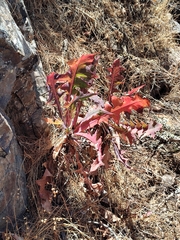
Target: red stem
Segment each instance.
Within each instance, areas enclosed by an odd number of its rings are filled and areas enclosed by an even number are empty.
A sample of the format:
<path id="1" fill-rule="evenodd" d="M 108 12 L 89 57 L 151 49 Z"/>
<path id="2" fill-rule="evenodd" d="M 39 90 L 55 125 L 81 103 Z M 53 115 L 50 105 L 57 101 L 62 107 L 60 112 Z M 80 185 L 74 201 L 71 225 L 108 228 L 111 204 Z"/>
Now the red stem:
<path id="1" fill-rule="evenodd" d="M 72 123 L 72 128 L 75 129 L 77 122 L 81 107 L 82 107 L 82 102 L 78 102 L 77 104 L 75 116 Z"/>

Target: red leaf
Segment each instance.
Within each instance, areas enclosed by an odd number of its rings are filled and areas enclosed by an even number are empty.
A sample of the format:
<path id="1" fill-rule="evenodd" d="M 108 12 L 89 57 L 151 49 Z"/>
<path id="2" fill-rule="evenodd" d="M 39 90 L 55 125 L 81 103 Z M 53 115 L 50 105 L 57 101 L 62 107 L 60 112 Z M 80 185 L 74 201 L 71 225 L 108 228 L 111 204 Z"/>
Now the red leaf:
<path id="1" fill-rule="evenodd" d="M 53 99 L 55 102 L 55 103 L 57 106 L 59 113 L 60 118 L 62 119 L 62 111 L 59 100 L 59 96 L 57 92 L 56 84 L 57 82 L 60 83 L 58 82 L 64 83 L 69 80 L 69 75 L 68 73 L 63 75 L 60 75 L 56 73 L 53 72 L 47 76 L 47 84 L 49 88 L 49 95 L 50 93 L 49 101 Z"/>
<path id="2" fill-rule="evenodd" d="M 116 134 L 112 134 L 114 135 L 113 136 L 115 135 L 115 139 L 116 138 L 120 137 L 121 139 L 122 140 L 129 143 L 130 144 L 132 144 L 135 138 L 134 139 L 134 134 L 136 133 L 132 132 L 135 129 L 131 130 L 131 127 L 120 123 L 119 125 L 111 124 L 115 131 L 118 135 L 116 137 Z"/>
<path id="3" fill-rule="evenodd" d="M 106 144 L 104 148 L 103 149 L 103 161 L 105 168 L 105 169 L 109 168 L 109 162 L 111 158 L 110 148 L 109 144 Z"/>
<path id="4" fill-rule="evenodd" d="M 70 101 L 70 97 L 72 93 L 72 89 L 74 84 L 76 74 L 79 69 L 82 68 L 82 65 L 92 64 L 93 63 L 95 59 L 93 58 L 97 55 L 95 54 L 85 54 L 87 55 L 83 55 L 78 59 L 74 59 L 69 61 L 68 64 L 70 66 L 71 78 L 71 82 L 70 89 L 68 97 L 68 101 Z"/>
<path id="5" fill-rule="evenodd" d="M 91 100 L 96 104 L 97 104 L 97 106 L 102 108 L 103 106 L 104 108 L 104 103 L 105 103 L 103 99 L 97 95 L 93 95 L 95 96 L 91 96 L 90 99 Z"/>
<path id="6" fill-rule="evenodd" d="M 121 83 L 123 82 L 121 82 L 124 78 L 122 74 L 122 73 L 125 69 L 121 66 L 120 61 L 119 59 L 116 59 L 113 63 L 112 67 L 108 68 L 109 74 L 107 77 L 109 80 L 109 89 L 110 87 L 109 93 L 108 100 L 111 104 L 111 97 L 113 93 L 113 92 L 117 92 L 117 89 L 115 87 L 115 83 L 116 85 Z"/>
<path id="7" fill-rule="evenodd" d="M 133 95 L 136 93 L 142 88 L 146 85 L 142 85 L 138 87 L 133 89 L 130 91 L 128 91 L 127 95 L 130 95 L 128 96 Z"/>
<path id="8" fill-rule="evenodd" d="M 52 195 L 51 191 L 46 190 L 46 188 L 45 188 L 47 184 L 52 183 L 52 177 L 53 177 L 52 175 L 47 168 L 46 168 L 42 178 L 36 181 L 36 182 L 40 188 L 39 191 L 39 195 L 40 195 L 42 207 L 48 212 L 52 211 L 51 210 L 51 205 Z M 42 164 L 46 167 L 46 163 Z"/>
<path id="9" fill-rule="evenodd" d="M 94 57 L 98 54 L 84 54 L 86 55 L 82 55 L 79 59 L 73 59 L 69 61 L 68 60 L 68 65 L 69 65 L 71 69 L 77 69 L 78 66 L 80 69 L 81 65 L 88 63 L 91 64 L 89 63 L 93 63 L 94 59 Z"/>
<path id="10" fill-rule="evenodd" d="M 123 156 L 124 153 L 125 152 L 120 149 L 119 148 L 117 144 L 115 142 L 113 145 L 115 154 L 116 156 L 119 160 L 121 162 L 128 168 L 130 168 L 130 165 L 128 163 L 128 159 Z"/>
<path id="11" fill-rule="evenodd" d="M 93 163 L 91 165 L 90 171 L 89 172 L 90 174 L 95 172 L 95 170 L 96 172 L 98 168 L 102 166 L 103 166 L 105 165 L 101 162 L 103 161 L 99 162 L 98 158 L 94 160 L 93 159 Z"/>
<path id="12" fill-rule="evenodd" d="M 156 132 L 161 130 L 162 129 L 162 125 L 158 123 L 156 123 L 152 121 L 151 121 L 148 126 L 148 129 L 142 134 L 142 138 L 147 137 L 145 136 L 149 136 L 153 138 L 155 137 Z"/>
<path id="13" fill-rule="evenodd" d="M 63 84 L 67 82 L 70 82 L 71 79 L 70 76 L 69 72 L 68 72 L 64 74 L 60 74 L 54 72 L 50 73 L 47 77 L 47 83 L 50 87 L 54 87 L 56 83 L 60 83 Z"/>
<path id="14" fill-rule="evenodd" d="M 135 96 L 124 96 L 120 98 L 116 96 L 112 96 L 111 99 L 111 106 L 108 102 L 106 103 L 105 104 L 105 109 L 110 112 L 114 114 L 111 116 L 117 124 L 119 123 L 120 115 L 120 113 L 125 112 L 131 113 L 132 109 L 133 110 L 140 112 L 145 108 L 150 106 L 150 102 L 148 99 L 140 97 L 140 96 L 136 94 Z"/>
<path id="15" fill-rule="evenodd" d="M 101 136 L 98 140 L 97 137 L 97 131 L 92 135 L 89 133 L 81 133 L 79 132 L 74 134 L 80 136 L 87 138 L 93 145 L 94 145 L 95 149 L 97 152 L 97 159 L 93 160 L 93 163 L 91 164 L 91 168 L 89 173 L 95 172 L 100 166 L 104 166 L 104 164 L 102 160 L 103 158 L 102 151 L 101 146 L 102 148 L 102 141 Z"/>
<path id="16" fill-rule="evenodd" d="M 95 54 L 87 54 L 82 56 L 78 59 L 70 60 L 68 63 L 69 67 L 70 65 L 70 69 L 67 73 L 63 74 L 58 74 L 53 72 L 47 76 L 47 84 L 49 88 L 50 95 L 49 100 L 54 100 L 54 101 L 57 106 L 60 118 L 66 122 L 64 123 L 68 125 L 69 121 L 69 113 L 70 112 L 69 108 L 64 119 L 63 118 L 63 110 L 60 103 L 59 98 L 59 96 L 62 96 L 64 92 L 68 93 L 66 96 L 66 101 L 67 105 L 70 101 L 72 96 L 72 91 L 78 92 L 79 87 L 83 93 L 87 93 L 87 90 L 92 81 L 92 77 L 93 78 L 97 77 L 94 71 L 97 63 L 97 58 L 95 58 Z"/>
<path id="17" fill-rule="evenodd" d="M 75 133 L 78 132 L 82 132 L 90 128 L 92 128 L 96 125 L 101 123 L 102 122 L 108 123 L 109 115 L 111 115 L 111 113 L 107 111 L 100 107 L 99 109 L 99 107 L 95 109 L 88 112 L 84 118 L 80 121 L 78 125 L 74 131 Z"/>

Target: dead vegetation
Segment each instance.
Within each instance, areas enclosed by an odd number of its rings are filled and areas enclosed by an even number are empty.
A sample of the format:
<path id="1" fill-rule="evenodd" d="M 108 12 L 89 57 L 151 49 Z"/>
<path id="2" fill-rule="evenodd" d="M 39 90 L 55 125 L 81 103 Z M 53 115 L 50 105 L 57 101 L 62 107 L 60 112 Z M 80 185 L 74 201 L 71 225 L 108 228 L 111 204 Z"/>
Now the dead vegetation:
<path id="1" fill-rule="evenodd" d="M 129 170 L 113 159 L 112 168 L 106 171 L 102 169 L 99 173 L 99 177 L 104 184 L 104 193 L 99 197 L 87 194 L 81 184 L 80 176 L 72 172 L 63 172 L 54 189 L 55 194 L 52 214 L 46 214 L 41 208 L 38 196 L 36 181 L 43 173 L 42 163 L 51 157 L 51 144 L 47 144 L 42 138 L 31 145 L 21 139 L 26 158 L 27 183 L 30 194 L 28 213 L 23 225 L 16 233 L 24 239 L 106 239 L 110 240 L 117 239 L 138 239 L 166 239 L 171 240 L 180 239 L 180 217 L 179 213 L 180 203 L 180 172 L 179 167 L 180 161 L 178 145 L 175 152 L 168 150 L 163 152 L 162 149 L 167 142 L 160 137 L 155 140 L 147 140 L 136 146 L 127 149 L 133 170 Z M 96 83 L 103 89 L 106 85 L 105 78 L 106 74 L 105 70 L 116 58 L 120 58 L 126 69 L 126 82 L 124 86 L 124 90 L 139 86 L 145 82 L 145 93 L 160 106 L 160 111 L 166 114 L 175 114 L 179 121 L 179 115 L 175 110 L 177 106 L 172 104 L 173 110 L 169 111 L 166 101 L 161 98 L 170 91 L 175 85 L 178 89 L 179 68 L 178 63 L 169 57 L 169 53 L 177 47 L 171 21 L 171 12 L 174 2 L 153 0 L 154 1 L 128 0 L 117 1 L 109 0 L 98 1 L 90 0 L 69 0 L 65 1 L 55 0 L 50 1 L 44 0 L 37 1 L 33 0 L 24 0 L 34 28 L 34 35 L 46 74 L 52 71 L 63 73 L 67 68 L 66 62 L 71 59 L 79 57 L 83 54 L 98 52 L 101 57 L 100 61 L 101 65 L 98 70 L 101 79 Z M 150 113 L 149 117 L 154 118 L 156 113 Z"/>

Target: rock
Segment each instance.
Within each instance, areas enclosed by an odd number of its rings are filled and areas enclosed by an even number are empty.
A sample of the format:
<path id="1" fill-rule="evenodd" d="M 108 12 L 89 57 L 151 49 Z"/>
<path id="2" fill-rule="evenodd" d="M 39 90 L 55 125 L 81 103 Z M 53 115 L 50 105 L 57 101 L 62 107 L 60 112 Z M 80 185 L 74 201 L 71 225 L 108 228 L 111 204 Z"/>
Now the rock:
<path id="1" fill-rule="evenodd" d="M 0 115 L 0 179 L 1 177 L 0 186 L 0 230 L 2 231 L 5 227 L 6 221 L 6 217 L 12 220 L 18 218 L 21 214 L 25 212 L 26 208 L 27 193 L 26 186 L 26 180 L 22 165 L 22 154 L 20 149 L 17 143 L 14 130 L 12 125 L 10 121 L 5 114 L 1 108 Z"/>
<path id="2" fill-rule="evenodd" d="M 170 187 L 174 184 L 175 180 L 175 176 L 176 177 L 174 173 L 174 175 L 166 174 L 162 176 L 162 179 L 161 184 L 165 187 Z"/>
<path id="3" fill-rule="evenodd" d="M 0 93 L 0 107 L 5 108 L 10 99 L 13 86 L 16 79 L 17 71 L 22 69 L 23 65 L 31 63 L 35 57 L 34 53 L 31 49 L 29 45 L 25 40 L 21 32 L 12 17 L 7 4 L 6 1 L 0 1 L 0 13 L 1 11 L 0 20 L 0 44 L 1 48 L 0 59 L 0 83 L 3 87 Z"/>
<path id="4" fill-rule="evenodd" d="M 0 20 L 0 42 L 1 46 L 0 63 L 0 83 L 2 91 L 0 93 L 0 107 L 4 109 L 6 108 L 6 111 L 13 122 L 18 135 L 25 135 L 33 138 L 40 137 L 47 125 L 42 120 L 42 106 L 44 103 L 44 97 L 47 91 L 45 83 L 46 79 L 42 69 L 42 66 L 36 52 L 36 45 L 33 39 L 33 32 L 27 12 L 25 8 L 23 0 L 19 0 L 14 3 L 14 1 L 9 1 L 12 5 L 7 5 L 7 2 L 4 0 L 0 2 L 0 9 L 1 13 Z M 12 14 L 10 11 L 9 6 L 11 6 Z M 34 115 L 36 119 L 32 119 Z M 36 118 L 38 114 L 39 118 Z"/>
<path id="5" fill-rule="evenodd" d="M 5 222 L 4 218 L 8 217 L 12 223 L 15 218 L 18 219 L 24 212 L 26 208 L 26 203 L 27 195 L 25 174 L 23 170 L 23 155 L 17 141 L 17 136 L 25 136 L 31 140 L 40 138 L 44 133 L 47 127 L 46 123 L 42 120 L 43 108 L 47 91 L 46 86 L 46 79 L 42 67 L 42 65 L 36 52 L 36 45 L 34 39 L 34 35 L 30 20 L 27 13 L 23 0 L 8 0 L 1 0 L 0 3 L 0 85 L 1 92 L 0 90 L 0 177 L 1 181 L 0 186 L 0 231 L 5 230 Z"/>
<path id="6" fill-rule="evenodd" d="M 169 54 L 169 59 L 171 62 L 173 67 L 174 66 L 178 66 L 179 69 L 180 55 L 180 47 L 178 46 L 175 48 L 171 48 Z"/>
<path id="7" fill-rule="evenodd" d="M 173 20 L 172 21 L 172 27 L 175 34 L 179 34 L 180 32 L 180 25 L 177 21 Z"/>

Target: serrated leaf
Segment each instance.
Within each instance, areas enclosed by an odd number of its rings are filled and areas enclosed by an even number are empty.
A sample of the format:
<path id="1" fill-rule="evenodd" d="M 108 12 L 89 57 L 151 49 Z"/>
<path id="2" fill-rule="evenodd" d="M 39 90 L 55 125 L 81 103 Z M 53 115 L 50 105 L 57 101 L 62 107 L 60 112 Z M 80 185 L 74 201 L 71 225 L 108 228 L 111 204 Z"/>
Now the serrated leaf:
<path id="1" fill-rule="evenodd" d="M 117 125 L 113 124 L 111 124 L 111 125 L 115 131 L 119 136 L 121 139 L 122 140 L 130 144 L 132 144 L 134 140 L 132 129 L 126 125 L 122 124 Z"/>
<path id="2" fill-rule="evenodd" d="M 49 100 L 54 100 L 54 101 L 57 106 L 60 118 L 62 119 L 62 111 L 61 106 L 59 100 L 59 95 L 57 91 L 59 89 L 56 86 L 57 83 L 65 84 L 66 82 L 70 81 L 70 77 L 69 73 L 64 74 L 60 75 L 56 73 L 53 72 L 47 76 L 47 83 L 49 90 L 49 96 L 50 94 Z"/>
<path id="3" fill-rule="evenodd" d="M 71 79 L 70 76 L 69 72 L 68 72 L 64 74 L 60 74 L 54 72 L 50 73 L 47 77 L 47 83 L 50 87 L 54 87 L 56 83 L 58 83 L 62 84 L 68 82 L 70 82 Z"/>
<path id="4" fill-rule="evenodd" d="M 157 132 L 161 130 L 162 129 L 162 125 L 158 123 L 156 123 L 152 121 L 148 124 L 148 129 L 143 133 L 141 138 L 143 138 L 147 136 L 154 138 L 156 133 Z"/>
<path id="5" fill-rule="evenodd" d="M 94 95 L 90 97 L 90 101 L 91 100 L 100 108 L 104 108 L 104 104 L 105 104 L 104 100 L 97 95 Z"/>
<path id="6" fill-rule="evenodd" d="M 124 164 L 127 168 L 130 168 L 130 165 L 128 163 L 128 159 L 123 156 L 124 153 L 125 152 L 118 148 L 118 147 L 116 143 L 113 144 L 115 154 L 118 160 Z"/>
<path id="7" fill-rule="evenodd" d="M 146 85 L 142 85 L 140 86 L 129 91 L 128 91 L 127 95 L 131 96 L 138 92 L 139 90 L 145 86 Z"/>
<path id="8" fill-rule="evenodd" d="M 118 125 L 120 118 L 120 114 L 123 112 L 131 113 L 132 110 L 134 110 L 138 112 L 141 112 L 143 109 L 144 108 L 150 107 L 150 102 L 148 99 L 140 97 L 140 96 L 136 94 L 135 96 L 124 96 L 120 98 L 116 96 L 112 96 L 111 99 L 111 104 L 107 103 L 105 103 L 105 109 L 113 114 L 111 117 L 114 119 L 115 123 L 117 123 Z"/>
<path id="9" fill-rule="evenodd" d="M 104 166 L 104 164 L 102 160 L 103 158 L 102 151 L 101 146 L 102 148 L 102 141 L 101 137 L 97 139 L 97 131 L 92 135 L 89 133 L 85 133 L 79 132 L 74 134 L 78 136 L 84 137 L 90 141 L 93 146 L 94 146 L 97 153 L 97 159 L 93 160 L 93 164 L 92 162 L 91 167 L 89 173 L 90 174 L 96 171 L 99 167 Z"/>
<path id="10" fill-rule="evenodd" d="M 87 55 L 82 55 L 79 59 L 75 59 L 68 62 L 69 67 L 70 65 L 71 78 L 71 82 L 70 91 L 68 97 L 68 101 L 70 101 L 70 98 L 74 84 L 76 76 L 77 73 L 78 75 L 78 70 L 83 70 L 81 69 L 85 67 L 83 66 L 89 65 L 94 63 L 95 66 L 96 63 L 95 58 L 96 54 L 85 54 Z"/>
<path id="11" fill-rule="evenodd" d="M 92 163 L 90 169 L 89 174 L 91 174 L 95 172 L 96 172 L 99 167 L 104 166 L 104 164 L 101 160 L 100 162 L 98 158 L 92 161 L 94 162 Z"/>
<path id="12" fill-rule="evenodd" d="M 120 61 L 121 60 L 117 59 L 113 62 L 112 67 L 111 67 L 107 69 L 109 72 L 109 76 L 108 74 L 107 78 L 109 81 L 109 93 L 108 100 L 110 104 L 111 102 L 111 97 L 114 92 L 117 92 L 117 89 L 114 87 L 118 84 L 121 84 L 123 79 L 125 78 L 123 77 L 122 73 L 125 69 L 121 66 Z"/>
<path id="13" fill-rule="evenodd" d="M 79 123 L 74 131 L 75 133 L 78 132 L 82 132 L 90 128 L 92 128 L 96 125 L 98 124 L 98 125 L 103 122 L 106 123 L 108 123 L 109 115 L 111 115 L 111 113 L 100 107 L 97 108 L 93 110 L 90 110 L 86 115 Z"/>
<path id="14" fill-rule="evenodd" d="M 42 178 L 36 181 L 36 182 L 40 188 L 39 191 L 39 193 L 41 200 L 42 207 L 48 212 L 52 211 L 51 210 L 52 191 L 51 193 L 51 191 L 46 190 L 46 185 L 53 182 L 52 181 L 53 175 L 49 172 L 50 171 L 46 168 Z M 46 167 L 46 163 L 42 164 Z"/>

